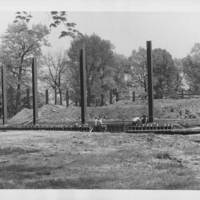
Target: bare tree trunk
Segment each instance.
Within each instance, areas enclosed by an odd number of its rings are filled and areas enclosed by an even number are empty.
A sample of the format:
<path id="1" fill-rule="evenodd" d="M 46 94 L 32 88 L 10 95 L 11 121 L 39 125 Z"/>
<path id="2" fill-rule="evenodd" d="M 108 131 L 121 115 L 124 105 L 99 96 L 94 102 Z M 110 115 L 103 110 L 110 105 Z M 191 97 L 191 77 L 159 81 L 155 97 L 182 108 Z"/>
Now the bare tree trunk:
<path id="1" fill-rule="evenodd" d="M 66 107 L 70 106 L 69 105 L 69 92 L 70 91 L 66 90 Z"/>
<path id="2" fill-rule="evenodd" d="M 16 100 L 16 107 L 15 105 L 16 109 L 16 112 L 18 112 L 21 106 L 21 86 L 22 72 L 22 66 L 20 66 L 19 70 L 18 81 L 17 85 Z"/>
<path id="3" fill-rule="evenodd" d="M 26 104 L 27 108 L 31 109 L 29 108 L 31 108 L 30 103 L 30 89 L 28 87 L 26 90 Z"/>
<path id="4" fill-rule="evenodd" d="M 88 86 L 87 93 L 87 106 L 89 107 L 91 103 L 91 90 L 90 86 Z"/>
<path id="5" fill-rule="evenodd" d="M 114 103 L 112 102 L 113 96 L 112 92 L 113 93 L 111 88 L 110 93 L 110 104 Z"/>
<path id="6" fill-rule="evenodd" d="M 62 105 L 62 90 L 60 88 L 59 90 L 60 101 L 60 105 Z"/>
<path id="7" fill-rule="evenodd" d="M 105 105 L 104 104 L 104 94 L 101 94 L 101 106 Z"/>
<path id="8" fill-rule="evenodd" d="M 183 100 L 184 96 L 184 90 L 182 88 L 181 93 L 181 97 Z"/>
<path id="9" fill-rule="evenodd" d="M 119 100 L 119 92 L 117 90 L 116 95 L 116 102 L 120 101 Z"/>
<path id="10" fill-rule="evenodd" d="M 95 98 L 95 106 L 98 106 L 98 100 L 99 99 Z"/>
<path id="11" fill-rule="evenodd" d="M 57 89 L 55 87 L 54 91 L 55 95 L 55 106 L 57 103 Z"/>
<path id="12" fill-rule="evenodd" d="M 143 81 L 144 87 L 144 91 L 147 92 L 147 76 L 144 77 L 144 83 Z"/>

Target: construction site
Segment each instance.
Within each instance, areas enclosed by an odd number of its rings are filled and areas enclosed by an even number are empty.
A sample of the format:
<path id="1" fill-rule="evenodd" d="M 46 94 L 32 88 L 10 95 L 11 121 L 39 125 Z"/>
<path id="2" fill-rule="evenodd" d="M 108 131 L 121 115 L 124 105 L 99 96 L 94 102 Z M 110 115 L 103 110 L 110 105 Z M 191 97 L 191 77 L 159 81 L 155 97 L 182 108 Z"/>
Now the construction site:
<path id="1" fill-rule="evenodd" d="M 95 34 L 85 35 L 78 31 L 75 23 L 67 22 L 66 11 L 54 11 L 50 12 L 53 22 L 49 24 L 50 30 L 40 25 L 29 28 L 29 22 L 32 16 L 29 12 L 17 12 L 12 26 L 8 27 L 6 34 L 3 38 L 2 47 L 1 86 L 0 161 L 0 189 L 7 189 L 161 189 L 170 190 L 187 189 L 193 190 L 200 189 L 200 98 L 198 84 L 198 64 L 200 44 L 196 43 L 190 56 L 182 59 L 173 59 L 171 54 L 164 49 L 152 47 L 154 41 L 149 40 L 144 42 L 145 46 L 133 51 L 129 58 L 115 53 L 112 44 L 108 41 Z M 47 45 L 46 35 L 50 34 L 52 28 L 56 28 L 60 23 L 64 23 L 66 30 L 61 30 L 60 38 L 70 36 L 72 40 L 69 49 L 55 59 L 56 55 L 43 56 L 41 52 L 42 42 Z M 19 40 L 18 46 L 14 43 Z M 12 39 L 16 35 L 16 41 Z"/>

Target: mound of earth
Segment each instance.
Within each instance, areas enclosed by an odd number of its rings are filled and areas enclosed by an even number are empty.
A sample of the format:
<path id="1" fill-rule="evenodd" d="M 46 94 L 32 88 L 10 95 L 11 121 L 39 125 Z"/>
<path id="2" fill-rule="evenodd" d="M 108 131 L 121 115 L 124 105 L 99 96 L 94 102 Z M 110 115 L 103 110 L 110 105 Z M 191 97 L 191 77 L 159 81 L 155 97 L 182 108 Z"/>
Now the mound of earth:
<path id="1" fill-rule="evenodd" d="M 55 105 L 45 105 L 38 110 L 38 122 L 40 123 L 57 124 L 59 123 L 60 124 L 68 122 L 72 122 L 78 120 L 78 116 L 80 116 L 79 108 L 77 107 L 72 107 L 66 108 L 65 106 Z M 17 125 L 21 124 L 25 125 L 30 124 L 32 123 L 33 115 L 33 111 L 34 110 L 25 108 L 22 110 L 9 120 L 9 123 L 13 125 Z"/>
<path id="2" fill-rule="evenodd" d="M 188 120 L 191 120 L 193 124 L 198 125 L 200 124 L 200 103 L 199 99 L 185 99 L 181 100 L 164 99 L 160 100 L 154 100 L 154 115 L 155 119 L 162 120 L 169 120 L 170 123 L 179 120 L 181 125 L 186 124 L 188 126 Z M 145 101 L 137 102 L 120 101 L 114 104 L 100 107 L 87 107 L 87 119 L 90 121 L 99 116 L 103 117 L 107 120 L 130 120 L 134 117 L 143 115 L 143 114 L 147 115 L 148 111 L 147 105 Z M 65 106 L 57 105 L 45 105 L 39 109 L 38 116 L 39 117 L 38 122 L 41 124 L 56 124 L 71 123 L 76 121 L 80 121 L 81 111 L 80 107 L 70 106 L 67 109 Z M 14 116 L 10 121 L 10 124 L 28 124 L 32 123 L 32 110 L 25 108 Z"/>
<path id="3" fill-rule="evenodd" d="M 31 123 L 33 118 L 33 111 L 30 109 L 25 108 L 19 112 L 13 117 L 9 120 L 9 123 L 15 125 L 21 124 L 25 125 Z"/>

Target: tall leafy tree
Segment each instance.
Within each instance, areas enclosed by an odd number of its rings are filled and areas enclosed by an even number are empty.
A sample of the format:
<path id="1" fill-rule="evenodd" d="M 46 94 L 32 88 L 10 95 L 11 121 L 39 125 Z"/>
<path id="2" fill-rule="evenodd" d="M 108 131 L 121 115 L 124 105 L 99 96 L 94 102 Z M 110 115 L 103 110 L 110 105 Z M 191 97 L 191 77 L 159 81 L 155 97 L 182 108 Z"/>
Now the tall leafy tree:
<path id="1" fill-rule="evenodd" d="M 200 91 L 200 44 L 198 43 L 196 43 L 193 47 L 189 55 L 182 59 L 183 67 L 183 71 L 185 75 L 187 83 L 188 83 L 191 91 L 195 93 L 199 93 Z"/>
<path id="2" fill-rule="evenodd" d="M 156 98 L 162 98 L 165 96 L 174 96 L 178 90 L 180 86 L 181 82 L 180 72 L 178 68 L 176 66 L 172 57 L 170 53 L 164 49 L 154 49 L 152 52 L 153 75 L 153 82 L 154 94 Z M 146 50 L 143 48 L 139 48 L 138 51 L 132 50 L 132 54 L 129 58 L 130 68 L 130 72 L 132 76 L 132 84 L 136 86 L 139 86 L 143 88 L 145 93 L 147 90 L 147 73 L 146 54 Z"/>
<path id="3" fill-rule="evenodd" d="M 114 65 L 112 71 L 113 82 L 113 86 L 116 91 L 117 98 L 121 99 L 125 99 L 129 96 L 128 83 L 125 76 L 128 74 L 130 74 L 130 71 L 128 58 L 123 55 L 114 53 Z"/>
<path id="4" fill-rule="evenodd" d="M 131 56 L 128 58 L 130 66 L 130 73 L 132 77 L 132 84 L 136 86 L 139 86 L 144 89 L 144 92 L 148 91 L 147 90 L 147 80 L 146 82 L 147 75 L 146 58 L 146 51 L 145 49 L 140 47 L 137 51 L 135 50 L 133 50 Z"/>
<path id="5" fill-rule="evenodd" d="M 18 112 L 21 107 L 21 98 L 22 86 L 28 84 L 27 77 L 30 71 L 31 62 L 31 58 L 35 56 L 39 56 L 42 54 L 41 47 L 44 45 L 48 45 L 48 42 L 46 36 L 50 33 L 47 27 L 43 25 L 39 24 L 29 26 L 29 22 L 31 17 L 30 15 L 27 19 L 23 18 L 15 21 L 15 23 L 8 25 L 6 33 L 2 36 L 1 53 L 1 62 L 8 67 L 7 68 L 10 73 L 11 77 L 11 82 L 16 89 L 16 99 L 15 97 L 16 102 L 15 105 Z"/>
<path id="6" fill-rule="evenodd" d="M 80 49 L 84 45 L 86 50 L 87 74 L 87 91 L 88 101 L 87 99 L 88 107 L 95 99 L 95 97 L 101 97 L 103 105 L 105 102 L 106 95 L 109 89 L 112 88 L 114 83 L 112 75 L 113 71 L 113 61 L 114 63 L 113 54 L 113 46 L 109 41 L 102 39 L 94 34 L 90 36 L 86 35 L 75 39 L 72 43 L 68 53 L 70 66 L 71 76 L 72 74 L 71 81 L 71 86 L 74 92 L 74 101 L 80 101 L 79 90 L 80 86 L 79 85 L 79 59 Z"/>
<path id="7" fill-rule="evenodd" d="M 171 54 L 164 49 L 161 49 L 157 48 L 159 49 L 154 49 L 152 53 L 153 70 L 154 90 L 156 99 L 157 98 L 161 98 L 166 97 L 173 96 L 175 92 L 175 83 L 178 73 L 177 67 L 176 69 L 172 56 L 171 55 Z"/>
<path id="8" fill-rule="evenodd" d="M 1 62 L 7 66 L 8 71 L 7 76 L 9 82 L 9 86 L 14 92 L 14 96 L 12 92 L 12 99 L 10 96 L 12 107 L 12 111 L 16 112 L 20 110 L 22 107 L 23 102 L 21 100 L 22 93 L 24 92 L 26 86 L 29 86 L 30 82 L 31 72 L 30 74 L 31 58 L 36 55 L 38 59 L 42 52 L 41 47 L 44 45 L 49 45 L 48 42 L 47 37 L 51 30 L 58 27 L 61 27 L 61 31 L 59 37 L 60 38 L 68 36 L 74 38 L 81 34 L 76 28 L 76 24 L 69 21 L 67 15 L 67 11 L 54 11 L 50 12 L 51 21 L 47 27 L 41 24 L 37 24 L 35 25 L 31 23 L 32 15 L 30 12 L 22 11 L 18 11 L 12 24 L 9 25 L 6 32 L 2 37 L 1 52 Z M 15 104 L 12 103 L 15 101 Z"/>

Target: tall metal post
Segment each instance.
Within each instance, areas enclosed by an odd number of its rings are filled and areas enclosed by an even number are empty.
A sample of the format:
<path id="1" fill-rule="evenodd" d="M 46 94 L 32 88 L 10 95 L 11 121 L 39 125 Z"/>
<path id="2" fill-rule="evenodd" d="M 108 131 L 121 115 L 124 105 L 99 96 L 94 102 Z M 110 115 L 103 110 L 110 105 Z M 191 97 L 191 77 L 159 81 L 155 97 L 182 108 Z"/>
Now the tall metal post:
<path id="1" fill-rule="evenodd" d="M 66 93 L 66 107 L 70 106 L 69 105 L 69 92 L 67 88 Z"/>
<path id="2" fill-rule="evenodd" d="M 132 94 L 132 101 L 135 102 L 135 91 L 133 91 Z"/>
<path id="3" fill-rule="evenodd" d="M 110 104 L 114 103 L 112 102 L 113 98 L 113 92 L 111 88 L 110 91 Z"/>
<path id="4" fill-rule="evenodd" d="M 33 102 L 33 124 L 35 125 L 37 123 L 38 117 L 38 111 L 37 98 L 38 94 L 37 90 L 38 92 L 37 87 L 37 67 L 36 58 L 33 58 L 32 61 L 32 86 Z"/>
<path id="5" fill-rule="evenodd" d="M 4 64 L 2 67 L 2 73 L 1 71 L 2 79 L 2 104 L 3 110 L 2 108 L 3 114 L 3 124 L 4 126 L 7 122 L 7 94 L 6 87 L 7 89 L 6 84 L 6 67 Z"/>
<path id="6" fill-rule="evenodd" d="M 48 89 L 46 89 L 45 92 L 45 104 L 49 104 L 49 98 Z"/>
<path id="7" fill-rule="evenodd" d="M 26 104 L 27 108 L 30 108 L 30 89 L 28 87 L 26 90 Z"/>
<path id="8" fill-rule="evenodd" d="M 152 46 L 151 41 L 147 41 L 146 46 L 147 44 L 147 67 L 148 83 L 148 114 L 149 122 L 153 122 L 153 90 L 152 77 L 153 73 L 152 64 Z"/>
<path id="9" fill-rule="evenodd" d="M 87 101 L 86 92 L 86 61 L 85 48 L 83 47 L 80 51 L 80 83 L 81 99 L 81 123 L 84 124 L 85 124 L 86 120 L 86 105 Z"/>

